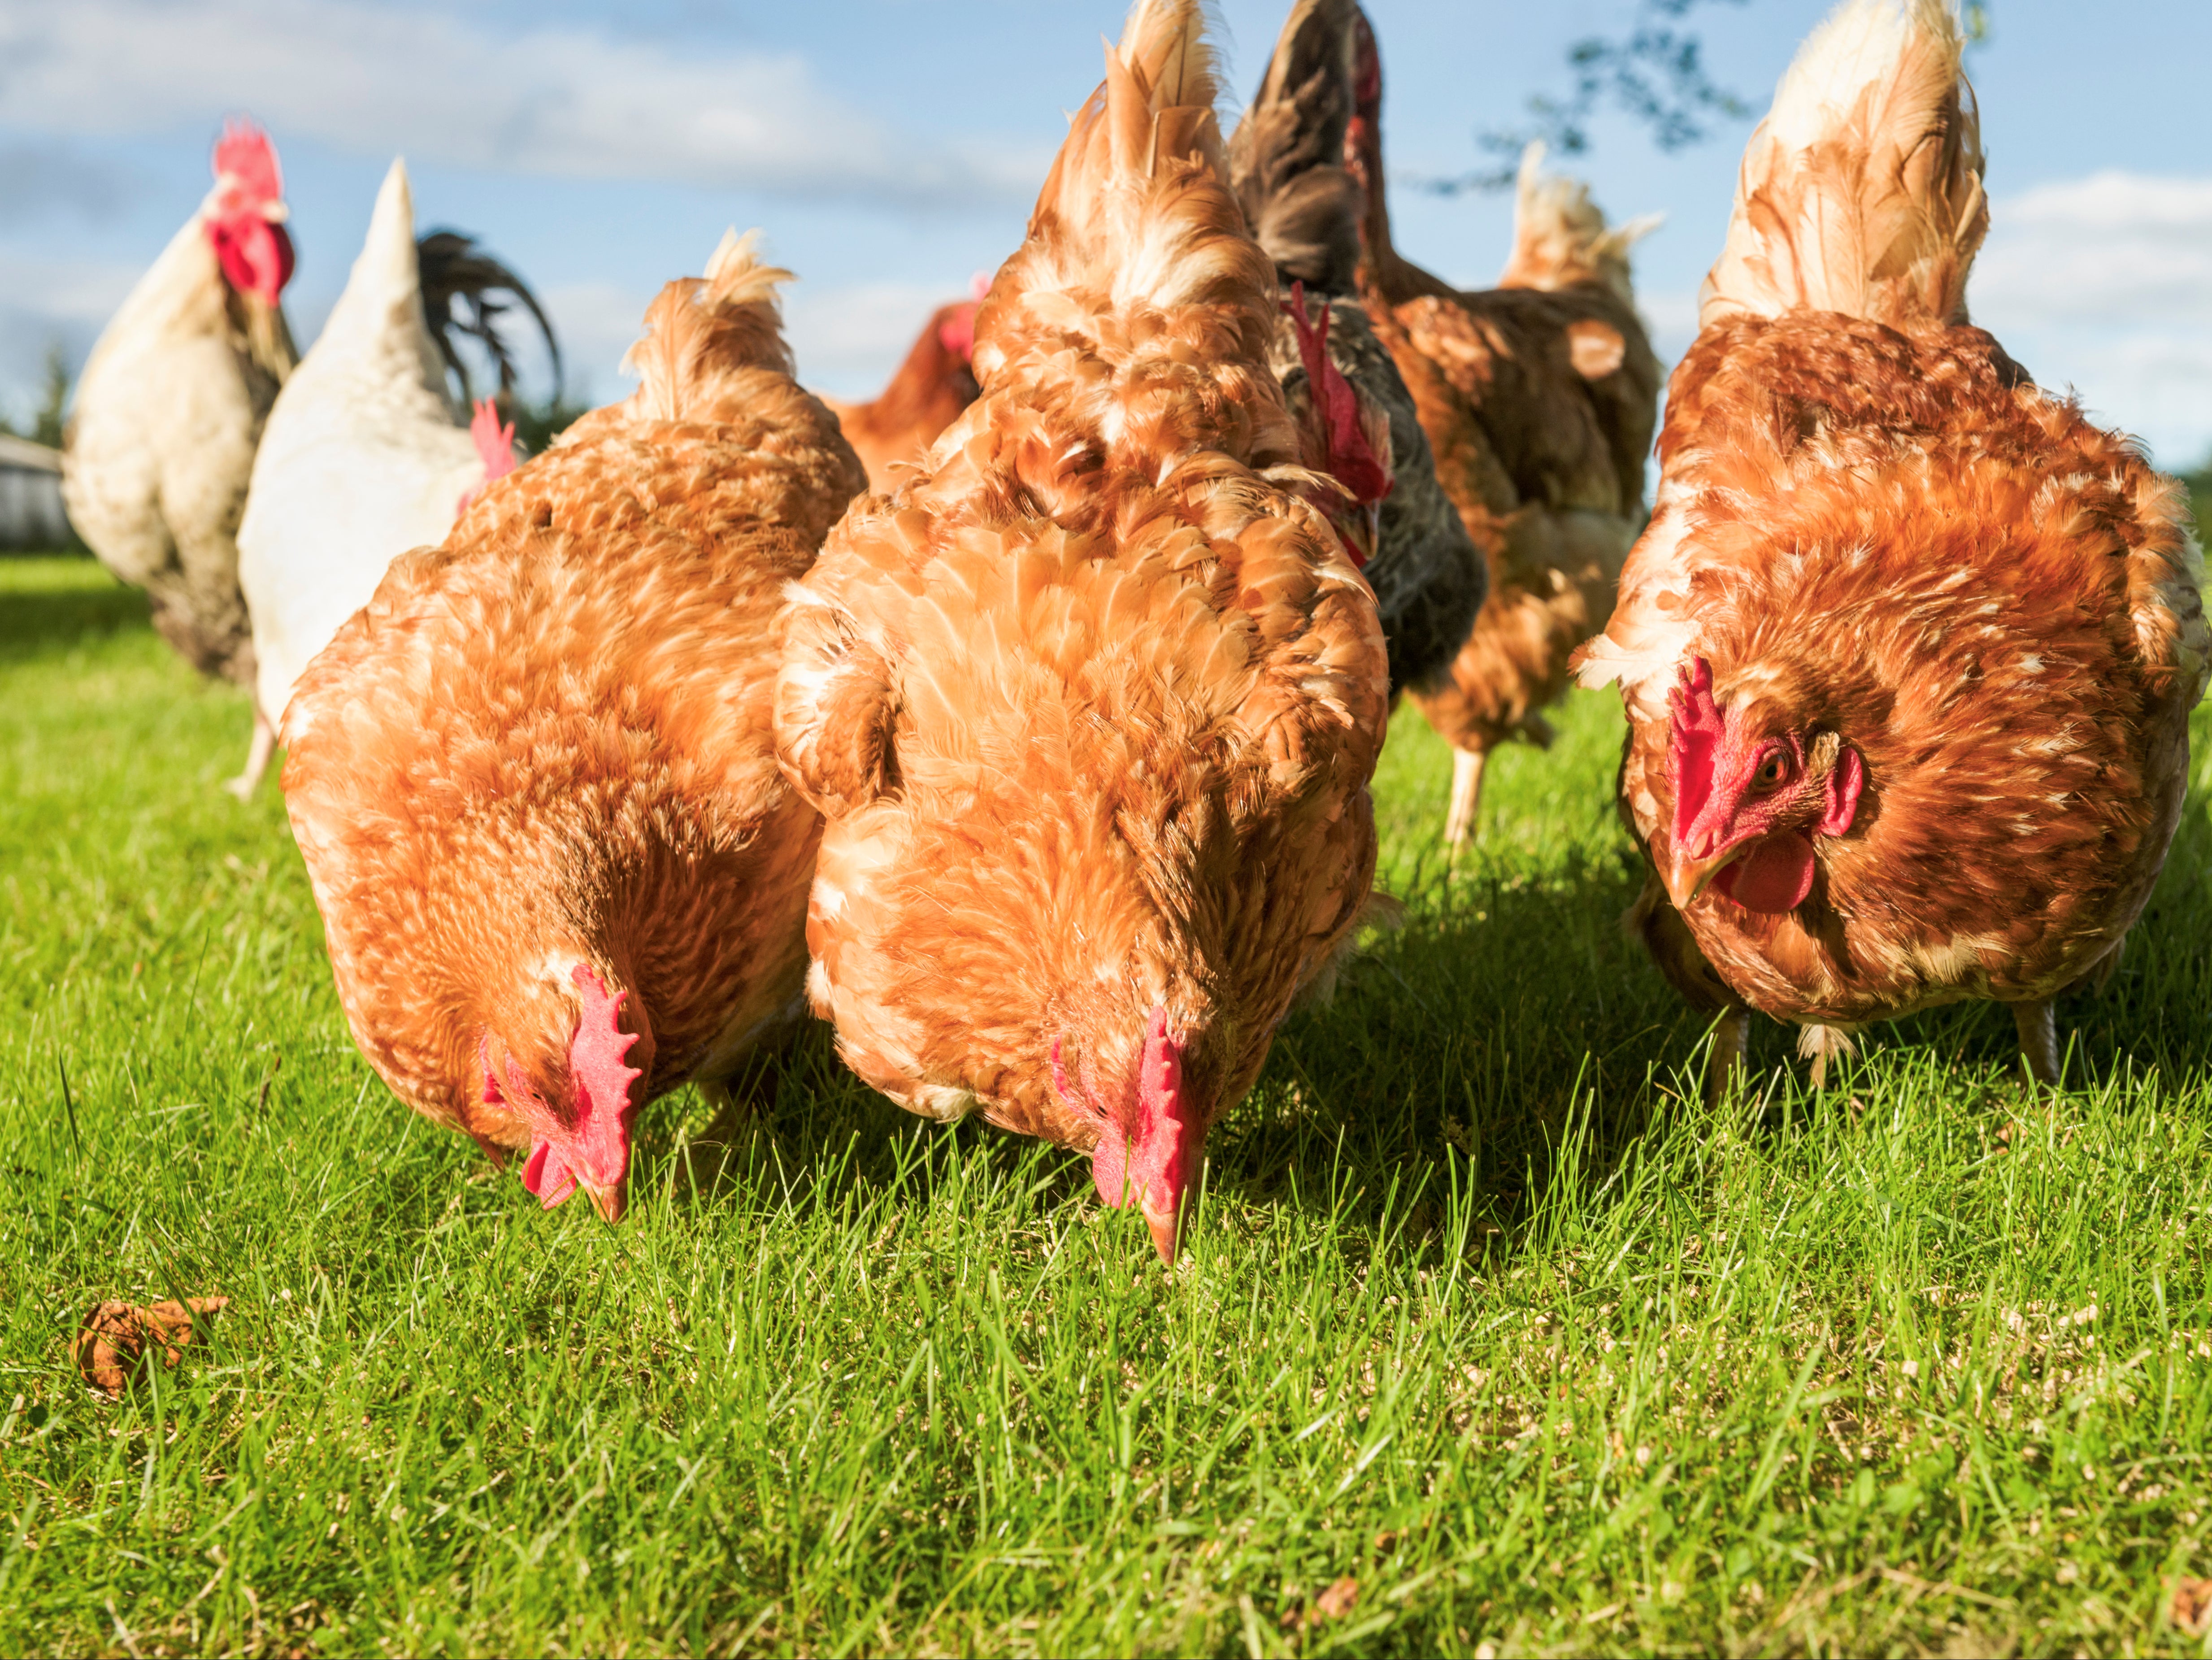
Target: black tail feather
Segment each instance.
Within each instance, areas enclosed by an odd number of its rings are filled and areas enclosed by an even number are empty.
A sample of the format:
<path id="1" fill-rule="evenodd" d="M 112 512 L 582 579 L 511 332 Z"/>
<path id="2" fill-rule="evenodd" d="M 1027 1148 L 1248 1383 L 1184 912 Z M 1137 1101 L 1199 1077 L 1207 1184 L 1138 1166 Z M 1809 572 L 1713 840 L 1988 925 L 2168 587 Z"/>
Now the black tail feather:
<path id="1" fill-rule="evenodd" d="M 539 326 L 552 361 L 556 402 L 564 380 L 560 350 L 553 327 L 536 297 L 523 281 L 464 234 L 441 228 L 419 238 L 416 246 L 422 298 L 428 325 L 447 368 L 459 379 L 465 400 L 474 401 L 474 390 L 466 365 L 457 348 L 461 337 L 473 337 L 484 348 L 496 366 L 502 398 L 511 402 L 517 375 L 509 344 L 502 331 L 501 319 L 514 307 L 510 302 L 490 297 L 503 291 L 517 300 Z"/>
<path id="2" fill-rule="evenodd" d="M 1353 27 L 1358 13 L 1353 0 L 1298 0 L 1283 29 L 1260 90 L 1239 125 L 1229 149 L 1231 175 L 1252 233 L 1275 262 L 1283 282 L 1301 281 L 1315 294 L 1338 295 L 1353 293 L 1359 253 L 1360 188 L 1343 165 L 1345 131 L 1354 112 Z"/>

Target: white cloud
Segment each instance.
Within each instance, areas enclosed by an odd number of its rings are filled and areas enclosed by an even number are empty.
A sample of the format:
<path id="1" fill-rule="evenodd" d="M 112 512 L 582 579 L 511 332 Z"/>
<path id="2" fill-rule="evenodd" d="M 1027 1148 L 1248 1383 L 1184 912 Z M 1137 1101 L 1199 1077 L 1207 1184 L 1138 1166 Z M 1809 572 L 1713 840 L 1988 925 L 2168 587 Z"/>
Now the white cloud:
<path id="1" fill-rule="evenodd" d="M 2212 448 L 2212 179 L 2103 172 L 2083 179 L 2046 183 L 1992 204 L 1992 229 L 1969 287 L 1975 321 L 1990 329 L 2046 386 L 2075 386 L 2098 420 L 2146 436 L 2163 465 L 2194 465 Z"/>
<path id="2" fill-rule="evenodd" d="M 684 52 L 560 24 L 496 33 L 453 13 L 345 0 L 9 0 L 0 6 L 0 119 L 21 127 L 78 134 L 153 133 L 249 108 L 278 136 L 307 134 L 340 149 L 380 156 L 398 152 L 460 167 L 567 178 L 637 178 L 904 204 L 1026 198 L 1048 158 L 975 142 L 942 143 L 897 133 L 822 88 L 805 60 L 787 54 Z"/>
<path id="3" fill-rule="evenodd" d="M 52 326 L 89 326 L 94 332 L 102 328 L 142 273 L 141 267 L 112 262 L 47 259 L 0 250 L 0 293 L 10 308 L 44 319 Z"/>
<path id="4" fill-rule="evenodd" d="M 604 403 L 624 394 L 630 378 L 619 374 L 617 364 L 640 332 L 642 315 L 653 295 L 632 293 L 613 283 L 589 283 L 551 286 L 539 292 L 539 298 L 556 331 L 562 344 L 570 394 Z M 514 334 L 528 344 L 527 365 L 538 363 L 535 331 L 525 328 Z M 541 387 L 544 382 L 533 377 L 526 384 Z"/>
<path id="5" fill-rule="evenodd" d="M 58 344 L 72 371 L 82 364 L 100 331 L 140 274 L 137 267 L 96 261 L 47 259 L 0 249 L 0 415 L 21 424 L 35 413 L 44 397 L 47 352 Z"/>
<path id="6" fill-rule="evenodd" d="M 2091 318 L 2110 325 L 2133 326 L 2152 320 L 2184 321 L 2212 328 L 2212 179 L 2160 178 L 2106 171 L 2088 178 L 2041 185 L 1992 205 L 1991 234 L 1978 264 L 1971 294 L 1977 310 L 1998 311 L 2023 321 L 2075 325 Z"/>

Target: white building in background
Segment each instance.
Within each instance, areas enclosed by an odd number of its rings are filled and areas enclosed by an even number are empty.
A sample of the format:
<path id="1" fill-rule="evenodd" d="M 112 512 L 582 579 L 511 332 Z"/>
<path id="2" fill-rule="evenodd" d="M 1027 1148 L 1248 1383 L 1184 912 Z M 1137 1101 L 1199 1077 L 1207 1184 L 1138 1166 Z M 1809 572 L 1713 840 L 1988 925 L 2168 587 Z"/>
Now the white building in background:
<path id="1" fill-rule="evenodd" d="M 58 450 L 21 438 L 0 434 L 0 548 L 20 550 L 58 550 L 75 545 L 76 539 L 66 516 L 61 490 L 61 456 Z"/>

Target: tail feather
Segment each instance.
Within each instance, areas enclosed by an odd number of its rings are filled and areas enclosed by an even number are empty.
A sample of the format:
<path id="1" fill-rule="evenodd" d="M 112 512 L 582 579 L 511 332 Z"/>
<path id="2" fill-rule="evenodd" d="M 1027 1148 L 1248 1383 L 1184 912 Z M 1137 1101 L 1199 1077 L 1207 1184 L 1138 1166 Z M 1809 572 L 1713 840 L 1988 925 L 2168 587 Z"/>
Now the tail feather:
<path id="1" fill-rule="evenodd" d="M 1284 27 L 1259 91 L 1227 146 L 1231 177 L 1253 234 L 1276 264 L 1279 277 L 1327 295 L 1350 295 L 1356 288 L 1362 198 L 1359 186 L 1343 165 L 1346 133 L 1354 111 L 1354 0 L 1297 0 Z"/>
<path id="2" fill-rule="evenodd" d="M 790 271 L 766 265 L 757 256 L 758 231 L 738 238 L 733 229 L 726 231 L 702 278 L 683 278 L 669 283 L 646 312 L 643 335 L 627 352 L 621 367 L 642 377 L 631 406 L 642 419 L 681 420 L 710 397 L 724 375 L 742 369 L 768 369 L 790 375 L 796 368 L 783 337 L 776 288 L 793 278 Z"/>
<path id="3" fill-rule="evenodd" d="M 1107 53 L 1106 108 L 1115 171 L 1123 179 L 1156 176 L 1164 161 L 1210 148 L 1209 158 L 1219 169 L 1221 145 L 1212 107 L 1219 94 L 1214 53 L 1204 33 L 1202 10 L 1195 0 L 1139 0 L 1119 48 Z"/>
<path id="4" fill-rule="evenodd" d="M 1198 243 L 1243 227 L 1229 190 L 1225 153 L 1213 109 L 1219 88 L 1200 0 L 1138 0 L 1119 44 L 1107 47 L 1105 81 L 1077 114 L 1040 195 L 1030 224 L 1032 239 L 1062 248 L 1087 282 L 1109 283 L 1118 301 L 1139 297 L 1163 306 L 1183 303 L 1212 283 L 1217 260 L 1188 258 Z M 1194 173 L 1208 173 L 1223 187 L 1218 192 L 1188 192 L 1171 204 L 1167 192 Z"/>
<path id="5" fill-rule="evenodd" d="M 1610 229 L 1583 183 L 1569 177 L 1543 173 L 1544 144 L 1536 141 L 1524 150 L 1518 175 L 1512 252 L 1499 279 L 1498 287 L 1554 291 L 1583 283 L 1601 283 L 1625 302 L 1634 303 L 1629 249 L 1662 222 L 1662 215 L 1646 215 Z"/>
<path id="6" fill-rule="evenodd" d="M 1833 311 L 1892 325 L 1964 322 L 1968 270 L 1987 228 L 1978 114 L 1960 67 L 1962 37 L 1950 0 L 1845 0 L 1804 43 L 1778 88 L 1773 107 L 1747 147 L 1728 240 L 1701 293 L 1702 325 L 1742 315 L 1771 316 L 1795 307 Z"/>
<path id="7" fill-rule="evenodd" d="M 493 359 L 502 393 L 511 394 L 517 379 L 513 356 L 500 321 L 511 305 L 489 296 L 503 292 L 512 295 L 535 320 L 547 344 L 553 368 L 556 398 L 562 378 L 562 357 L 554 329 L 532 290 L 515 273 L 483 250 L 472 237 L 448 229 L 439 229 L 422 236 L 416 244 L 420 290 L 426 319 L 447 366 L 460 381 L 465 398 L 474 400 L 474 388 L 457 343 L 464 337 L 475 338 Z"/>
<path id="8" fill-rule="evenodd" d="M 422 389 L 439 398 L 449 398 L 448 378 L 438 343 L 428 330 L 421 307 L 421 271 L 415 235 L 411 187 L 404 160 L 394 159 L 380 185 L 363 242 L 341 293 L 314 344 L 309 356 L 330 372 L 338 363 L 374 367 L 366 372 L 386 374 L 395 351 L 402 362 L 412 357 Z"/>

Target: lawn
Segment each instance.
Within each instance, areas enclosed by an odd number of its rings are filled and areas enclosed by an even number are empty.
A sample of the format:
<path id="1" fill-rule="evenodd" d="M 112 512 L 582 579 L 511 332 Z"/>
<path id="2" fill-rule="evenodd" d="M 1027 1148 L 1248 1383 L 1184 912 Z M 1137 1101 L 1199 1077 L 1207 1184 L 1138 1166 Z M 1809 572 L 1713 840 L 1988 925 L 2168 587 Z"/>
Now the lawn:
<path id="1" fill-rule="evenodd" d="M 947 1131 L 906 1116 L 843 1073 L 820 1031 L 786 1064 L 742 1175 L 703 1197 L 677 1177 L 688 1092 L 649 1111 L 630 1220 L 609 1230 L 580 1202 L 546 1213 L 469 1145 L 402 1110 L 350 1044 L 276 791 L 241 807 L 222 791 L 247 738 L 243 696 L 197 682 L 146 626 L 143 604 L 84 561 L 0 560 L 0 1652 L 823 1653 L 2203 1652 L 2168 1614 L 2178 1580 L 2212 1572 L 2212 1302 L 2203 1239 L 2212 1195 L 2212 832 L 2203 761 L 2171 866 L 2112 988 L 2062 1009 L 2074 1045 L 2063 1093 L 2019 1085 L 2002 1011 L 1964 1006 L 1882 1032 L 1815 1098 L 1779 1027 L 1754 1036 L 1755 1096 L 1710 1111 L 1698 1096 L 1701 1031 L 1615 926 L 1638 879 L 1608 800 L 1620 724 L 1612 694 L 1577 696 L 1553 753 L 1511 752 L 1494 766 L 1480 847 L 1451 867 L 1437 852 L 1449 757 L 1403 714 L 1376 781 L 1386 874 L 1410 919 L 1352 970 L 1333 1006 L 1292 1018 L 1259 1087 L 1212 1139 L 1203 1212 L 1172 1274 L 1156 1262 L 1140 1219 L 1097 1204 L 1085 1162 L 970 1125 Z M 222 1292 L 211 1341 L 117 1403 L 78 1382 L 67 1345 L 92 1304 Z"/>

